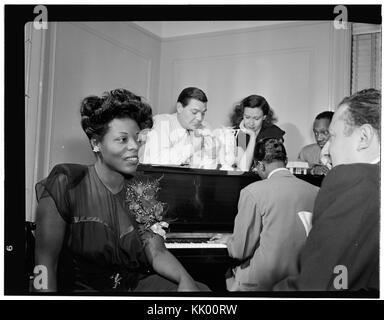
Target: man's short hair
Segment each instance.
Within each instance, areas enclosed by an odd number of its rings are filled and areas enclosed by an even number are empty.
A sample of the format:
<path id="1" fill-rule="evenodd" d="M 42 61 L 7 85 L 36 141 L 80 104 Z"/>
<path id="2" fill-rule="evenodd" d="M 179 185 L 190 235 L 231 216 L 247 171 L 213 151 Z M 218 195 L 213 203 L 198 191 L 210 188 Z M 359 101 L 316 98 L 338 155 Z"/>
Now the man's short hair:
<path id="1" fill-rule="evenodd" d="M 348 107 L 344 113 L 343 116 L 347 131 L 346 134 L 349 135 L 352 133 L 354 128 L 359 127 L 365 124 L 370 124 L 376 131 L 380 140 L 381 107 L 381 91 L 372 88 L 370 89 L 366 89 L 359 91 L 352 95 L 348 97 L 346 97 L 339 103 L 338 108 L 342 105 L 347 105 Z"/>
<path id="2" fill-rule="evenodd" d="M 187 106 L 189 103 L 190 99 L 195 99 L 204 103 L 207 103 L 208 100 L 206 95 L 201 89 L 194 87 L 188 87 L 184 89 L 183 89 L 179 96 L 177 100 L 177 102 L 181 103 L 183 107 Z"/>
<path id="3" fill-rule="evenodd" d="M 287 162 L 287 155 L 286 150 L 283 143 L 280 139 L 274 138 L 265 138 L 256 143 L 255 150 L 255 155 L 254 159 L 257 161 L 263 161 L 267 163 L 271 163 L 277 161 Z"/>
<path id="4" fill-rule="evenodd" d="M 331 122 L 333 117 L 334 112 L 332 111 L 325 111 L 320 113 L 316 116 L 315 120 L 326 119 L 328 119 L 330 123 Z"/>

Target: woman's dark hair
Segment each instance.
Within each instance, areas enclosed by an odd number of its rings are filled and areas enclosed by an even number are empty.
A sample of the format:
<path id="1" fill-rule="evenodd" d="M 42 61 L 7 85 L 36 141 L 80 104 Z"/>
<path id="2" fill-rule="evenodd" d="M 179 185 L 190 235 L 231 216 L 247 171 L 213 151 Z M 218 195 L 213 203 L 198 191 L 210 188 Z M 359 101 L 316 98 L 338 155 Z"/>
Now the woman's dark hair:
<path id="1" fill-rule="evenodd" d="M 273 111 L 264 97 L 257 95 L 250 95 L 242 100 L 239 104 L 236 105 L 233 112 L 231 116 L 231 120 L 232 126 L 238 128 L 240 123 L 243 119 L 244 112 L 244 108 L 248 107 L 251 108 L 261 108 L 263 115 L 267 115 L 263 122 L 263 126 L 266 127 L 271 125 L 277 121 Z"/>
<path id="2" fill-rule="evenodd" d="M 101 140 L 108 130 L 110 122 L 114 119 L 118 119 L 129 118 L 137 122 L 140 129 L 151 128 L 153 124 L 152 113 L 151 107 L 146 103 L 140 97 L 125 89 L 116 89 L 104 93 L 101 97 L 93 95 L 87 97 L 82 100 L 80 109 L 81 117 L 81 124 L 84 131 L 89 139 L 96 137 Z"/>
<path id="3" fill-rule="evenodd" d="M 264 138 L 257 143 L 255 147 L 254 160 L 259 161 L 263 161 L 267 163 L 271 163 L 275 161 L 279 161 L 286 162 L 287 160 L 287 155 L 286 150 L 283 143 L 280 139 L 272 138 Z"/>
<path id="4" fill-rule="evenodd" d="M 177 102 L 181 103 L 183 107 L 187 106 L 189 103 L 190 99 L 195 99 L 204 103 L 208 103 L 208 100 L 205 93 L 200 89 L 195 87 L 188 87 L 184 89 L 183 89 L 179 96 L 177 100 Z"/>

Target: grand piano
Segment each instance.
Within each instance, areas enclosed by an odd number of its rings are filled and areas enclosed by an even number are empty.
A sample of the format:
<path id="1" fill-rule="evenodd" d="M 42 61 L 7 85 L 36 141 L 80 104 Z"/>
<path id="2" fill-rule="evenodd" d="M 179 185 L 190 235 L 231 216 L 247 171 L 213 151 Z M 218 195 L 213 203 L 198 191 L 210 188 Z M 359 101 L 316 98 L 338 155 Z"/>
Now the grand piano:
<path id="1" fill-rule="evenodd" d="M 167 234 L 166 246 L 181 262 L 195 280 L 205 283 L 215 292 L 225 292 L 225 273 L 228 268 L 237 264 L 238 262 L 230 258 L 225 245 L 212 243 L 208 241 L 215 233 L 232 233 L 241 189 L 254 182 L 260 180 L 259 176 L 252 172 L 198 169 L 179 166 L 169 166 L 139 165 L 138 173 L 158 178 L 162 177 L 160 184 L 161 189 L 158 194 L 158 199 L 168 204 L 168 210 L 165 218 L 171 221 Z M 317 186 L 321 185 L 323 176 L 297 175 L 296 176 Z"/>

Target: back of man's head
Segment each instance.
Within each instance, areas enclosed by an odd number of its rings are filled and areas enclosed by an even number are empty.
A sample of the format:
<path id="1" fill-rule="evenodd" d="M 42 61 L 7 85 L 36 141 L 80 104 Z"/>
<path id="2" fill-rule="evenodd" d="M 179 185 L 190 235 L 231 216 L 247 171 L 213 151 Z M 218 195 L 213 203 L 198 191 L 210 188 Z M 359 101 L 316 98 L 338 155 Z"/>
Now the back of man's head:
<path id="1" fill-rule="evenodd" d="M 341 164 L 364 163 L 375 163 L 379 160 L 380 154 L 380 127 L 381 109 L 381 92 L 375 89 L 365 89 L 343 99 L 337 108 L 330 126 L 330 132 L 331 136 L 328 149 L 331 156 L 333 167 Z"/>
<path id="2" fill-rule="evenodd" d="M 346 97 L 340 102 L 339 107 L 343 105 L 348 106 L 344 114 L 345 124 L 351 129 L 367 124 L 371 125 L 376 131 L 379 139 L 380 139 L 381 108 L 381 92 L 378 90 L 372 88 L 370 89 L 366 89 L 359 91 L 352 95 L 348 97 Z"/>
<path id="3" fill-rule="evenodd" d="M 266 179 L 270 172 L 277 168 L 285 168 L 287 161 L 287 155 L 286 150 L 283 143 L 280 139 L 272 138 L 265 138 L 258 142 L 255 147 L 255 155 L 254 159 L 258 165 L 257 166 L 258 173 L 262 179 Z"/>

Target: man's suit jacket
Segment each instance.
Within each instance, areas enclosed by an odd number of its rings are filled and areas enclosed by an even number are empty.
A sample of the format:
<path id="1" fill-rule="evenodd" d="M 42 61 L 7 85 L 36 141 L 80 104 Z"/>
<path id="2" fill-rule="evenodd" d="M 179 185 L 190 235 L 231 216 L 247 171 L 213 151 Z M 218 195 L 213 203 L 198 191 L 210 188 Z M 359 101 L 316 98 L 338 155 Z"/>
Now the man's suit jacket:
<path id="1" fill-rule="evenodd" d="M 303 211 L 313 212 L 314 202 L 319 188 L 297 178 L 287 170 L 274 172 L 269 179 L 252 183 L 241 191 L 238 207 L 238 213 L 235 220 L 233 236 L 228 244 L 228 251 L 230 256 L 244 261 L 242 265 L 235 270 L 235 280 L 239 290 L 271 290 L 274 284 L 289 275 L 297 274 L 297 257 L 299 252 L 306 240 L 306 232 L 303 224 L 298 216 L 298 212 Z"/>
<path id="2" fill-rule="evenodd" d="M 368 289 L 379 290 L 379 243 L 380 209 L 379 197 L 380 193 L 380 165 L 358 163 L 360 164 L 340 165 L 333 168 L 323 181 L 321 188 L 315 203 L 313 226 L 306 243 L 300 256 L 300 273 L 296 276 L 288 278 L 275 286 L 273 290 L 305 290 L 309 291 L 326 290 L 339 290 L 345 288 L 341 275 L 347 275 L 347 289 L 351 290 Z"/>

